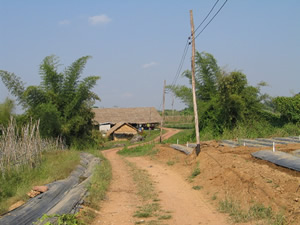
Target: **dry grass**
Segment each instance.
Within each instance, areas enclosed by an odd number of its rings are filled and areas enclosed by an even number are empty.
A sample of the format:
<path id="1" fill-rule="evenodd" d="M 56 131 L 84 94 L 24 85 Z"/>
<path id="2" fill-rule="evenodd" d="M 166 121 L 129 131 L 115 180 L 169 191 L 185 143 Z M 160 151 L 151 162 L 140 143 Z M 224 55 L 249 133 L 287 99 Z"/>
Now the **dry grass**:
<path id="1" fill-rule="evenodd" d="M 42 152 L 50 151 L 59 149 L 63 149 L 63 145 L 60 139 L 55 140 L 45 139 L 41 139 L 39 131 L 39 122 L 33 123 L 32 121 L 28 124 L 20 128 L 17 127 L 15 120 L 12 117 L 7 128 L 0 128 L 1 133 L 0 140 L 0 172 L 4 177 L 7 172 L 13 171 L 17 171 L 21 170 L 24 166 L 33 168 L 37 166 L 41 161 L 42 157 Z"/>

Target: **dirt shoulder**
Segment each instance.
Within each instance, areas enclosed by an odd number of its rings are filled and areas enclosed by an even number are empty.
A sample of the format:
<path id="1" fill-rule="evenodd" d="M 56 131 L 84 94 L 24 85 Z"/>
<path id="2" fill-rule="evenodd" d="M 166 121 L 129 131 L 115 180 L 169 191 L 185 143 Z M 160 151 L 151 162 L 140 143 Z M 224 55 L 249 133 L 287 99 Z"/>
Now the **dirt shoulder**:
<path id="1" fill-rule="evenodd" d="M 216 207 L 219 205 L 219 201 L 229 199 L 238 202 L 243 209 L 248 209 L 251 205 L 260 203 L 267 207 L 271 207 L 274 212 L 284 214 L 287 219 L 287 224 L 297 224 L 300 220 L 300 173 L 298 172 L 283 168 L 256 158 L 252 157 L 250 153 L 260 150 L 261 148 L 240 147 L 236 148 L 224 147 L 213 141 L 207 142 L 201 144 L 201 152 L 197 158 L 194 156 L 187 156 L 180 152 L 174 150 L 166 145 L 160 145 L 158 154 L 153 158 L 163 166 L 171 165 L 168 167 L 184 178 L 188 178 L 197 165 L 199 166 L 201 173 L 195 177 L 190 185 L 202 187 L 200 191 L 205 197 L 205 199 Z M 295 144 L 291 145 L 284 145 L 278 146 L 278 150 L 289 152 L 293 150 L 300 149 L 300 144 Z"/>

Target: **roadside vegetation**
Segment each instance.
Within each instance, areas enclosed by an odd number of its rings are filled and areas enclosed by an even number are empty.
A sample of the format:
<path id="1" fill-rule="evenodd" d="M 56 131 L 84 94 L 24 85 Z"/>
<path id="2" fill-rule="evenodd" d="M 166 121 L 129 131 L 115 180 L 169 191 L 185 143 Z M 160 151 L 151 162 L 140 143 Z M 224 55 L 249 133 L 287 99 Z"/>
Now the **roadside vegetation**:
<path id="1" fill-rule="evenodd" d="M 82 223 L 85 224 L 91 224 L 94 219 L 95 219 L 97 210 L 101 207 L 100 203 L 105 197 L 106 192 L 109 186 L 112 176 L 111 166 L 109 162 L 102 154 L 102 153 L 95 149 L 90 149 L 92 150 L 87 151 L 92 154 L 101 159 L 101 164 L 97 165 L 93 172 L 93 175 L 90 183 L 88 187 L 89 194 L 85 200 L 85 202 L 83 210 L 78 214 L 76 218 Z"/>
<path id="2" fill-rule="evenodd" d="M 251 138 L 277 136 L 282 136 L 299 135 L 300 131 L 300 94 L 297 94 L 292 97 L 278 97 L 274 98 L 261 92 L 262 88 L 268 85 L 263 81 L 255 86 L 249 85 L 245 74 L 238 70 L 229 72 L 224 70 L 219 67 L 215 58 L 211 54 L 204 52 L 201 53 L 197 52 L 196 57 L 196 94 L 198 106 L 199 124 L 200 134 L 201 140 L 244 138 Z M 191 88 L 183 85 L 178 85 L 174 86 L 168 86 L 168 90 L 172 92 L 179 99 L 188 107 L 180 113 L 169 113 L 166 117 L 166 126 L 177 128 L 194 129 L 192 121 L 188 121 L 193 114 L 192 92 Z M 180 134 L 184 142 L 190 139 L 190 134 L 184 131 Z M 188 70 L 181 74 L 191 82 L 191 71 Z M 179 123 L 176 124 L 176 118 Z"/>
<path id="3" fill-rule="evenodd" d="M 126 147 L 137 144 L 137 143 L 132 143 L 130 140 L 126 141 L 115 141 L 109 140 L 106 138 L 104 138 L 104 140 L 101 145 L 100 143 L 98 146 L 99 151 L 100 150 L 104 150 L 116 147 Z M 139 135 L 143 136 L 144 140 L 140 142 L 138 142 L 138 144 L 141 144 L 146 143 L 152 141 L 160 135 L 160 130 L 158 129 L 154 130 L 145 130 L 141 133 Z M 165 133 L 165 131 L 162 132 Z"/>
<path id="4" fill-rule="evenodd" d="M 230 199 L 231 200 L 227 199 L 224 200 L 219 202 L 219 211 L 224 213 L 228 213 L 234 223 L 243 223 L 253 221 L 258 221 L 257 224 L 281 225 L 284 225 L 288 223 L 283 215 L 284 214 L 274 214 L 274 213 L 270 207 L 266 207 L 262 204 L 258 203 L 252 205 L 248 210 L 242 209 L 239 203 Z"/>
<path id="5" fill-rule="evenodd" d="M 29 199 L 27 193 L 31 190 L 33 186 L 44 185 L 52 182 L 58 180 L 68 177 L 71 172 L 79 163 L 80 159 L 79 151 L 58 150 L 54 150 L 49 152 L 43 152 L 40 160 L 40 164 L 33 168 L 29 165 L 24 165 L 21 170 L 12 169 L 4 175 L 0 176 L 0 214 L 6 212 L 11 205 L 19 201 L 25 201 Z"/>
<path id="6" fill-rule="evenodd" d="M 118 150 L 118 154 L 125 156 L 135 157 L 140 156 L 150 155 L 154 155 L 157 151 L 155 148 L 155 144 L 144 144 L 146 145 L 142 145 L 132 148 L 130 148 L 126 147 L 119 151 Z"/>

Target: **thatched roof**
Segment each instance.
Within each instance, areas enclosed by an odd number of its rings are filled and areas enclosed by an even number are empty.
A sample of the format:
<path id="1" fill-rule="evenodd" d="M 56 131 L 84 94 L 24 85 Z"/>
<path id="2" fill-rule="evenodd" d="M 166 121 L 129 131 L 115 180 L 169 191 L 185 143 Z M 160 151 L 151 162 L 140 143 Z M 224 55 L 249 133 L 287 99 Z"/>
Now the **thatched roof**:
<path id="1" fill-rule="evenodd" d="M 94 122 L 95 122 L 99 124 L 104 123 L 110 123 L 115 124 L 121 122 L 132 124 L 141 124 L 156 123 L 160 123 L 162 118 L 154 107 L 143 107 L 139 108 L 95 108 L 91 110 L 95 113 Z"/>
<path id="2" fill-rule="evenodd" d="M 120 122 L 116 124 L 106 133 L 107 138 L 108 137 L 115 132 L 120 128 L 123 126 L 128 126 L 126 127 L 131 128 L 130 130 L 124 129 L 128 131 L 124 131 L 120 133 L 131 134 L 135 134 L 137 133 L 137 129 L 129 124 L 122 122 Z M 136 132 L 133 132 L 134 131 Z"/>

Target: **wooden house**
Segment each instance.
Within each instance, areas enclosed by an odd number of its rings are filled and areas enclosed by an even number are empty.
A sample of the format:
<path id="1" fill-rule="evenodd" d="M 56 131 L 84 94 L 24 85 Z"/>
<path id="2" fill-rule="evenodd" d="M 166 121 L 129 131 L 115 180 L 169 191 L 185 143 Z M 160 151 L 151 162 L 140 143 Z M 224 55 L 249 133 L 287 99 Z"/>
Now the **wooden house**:
<path id="1" fill-rule="evenodd" d="M 129 124 L 122 122 L 120 122 L 113 126 L 106 134 L 107 137 L 112 138 L 112 139 L 117 141 L 122 140 L 129 140 L 135 135 L 138 133 L 137 129 Z"/>
<path id="2" fill-rule="evenodd" d="M 92 109 L 95 115 L 93 122 L 96 127 L 101 131 L 105 133 L 107 131 L 118 123 L 123 122 L 121 123 L 126 123 L 136 128 L 144 127 L 144 129 L 153 128 L 159 125 L 162 119 L 160 115 L 154 107 L 140 107 L 138 108 L 96 108 Z"/>

